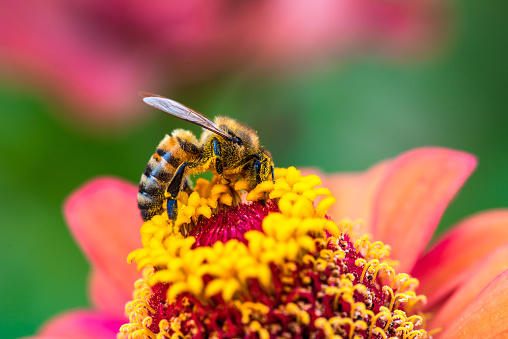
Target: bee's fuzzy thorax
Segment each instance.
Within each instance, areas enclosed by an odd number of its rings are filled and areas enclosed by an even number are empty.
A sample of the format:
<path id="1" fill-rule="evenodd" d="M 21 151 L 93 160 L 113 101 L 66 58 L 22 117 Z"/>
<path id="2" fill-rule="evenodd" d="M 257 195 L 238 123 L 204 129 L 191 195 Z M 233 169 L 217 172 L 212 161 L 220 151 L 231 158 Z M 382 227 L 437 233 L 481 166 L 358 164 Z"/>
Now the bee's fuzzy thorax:
<path id="1" fill-rule="evenodd" d="M 259 142 L 259 138 L 256 131 L 249 126 L 238 121 L 234 119 L 224 116 L 219 116 L 214 119 L 215 124 L 223 129 L 232 133 L 238 137 L 243 141 L 245 145 L 253 149 L 258 149 L 260 146 Z"/>

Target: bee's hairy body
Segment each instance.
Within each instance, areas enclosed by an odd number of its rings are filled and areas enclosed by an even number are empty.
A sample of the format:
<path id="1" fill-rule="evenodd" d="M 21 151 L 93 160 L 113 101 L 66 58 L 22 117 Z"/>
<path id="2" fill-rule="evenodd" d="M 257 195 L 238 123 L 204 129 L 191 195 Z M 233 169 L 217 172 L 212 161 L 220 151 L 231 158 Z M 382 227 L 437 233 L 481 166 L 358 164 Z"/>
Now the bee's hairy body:
<path id="1" fill-rule="evenodd" d="M 239 176 L 245 178 L 252 187 L 264 180 L 273 179 L 273 162 L 270 154 L 260 146 L 258 137 L 255 131 L 249 127 L 227 117 L 217 117 L 214 122 L 216 126 L 226 133 L 229 139 L 208 130 L 204 130 L 199 141 L 190 131 L 180 129 L 173 131 L 171 136 L 167 135 L 159 144 L 155 153 L 150 159 L 140 181 L 138 196 L 138 206 L 145 221 L 150 219 L 155 215 L 164 213 L 164 200 L 168 199 L 166 209 L 170 219 L 176 219 L 176 197 L 180 191 L 191 192 L 188 176 L 209 171 L 229 181 Z"/>

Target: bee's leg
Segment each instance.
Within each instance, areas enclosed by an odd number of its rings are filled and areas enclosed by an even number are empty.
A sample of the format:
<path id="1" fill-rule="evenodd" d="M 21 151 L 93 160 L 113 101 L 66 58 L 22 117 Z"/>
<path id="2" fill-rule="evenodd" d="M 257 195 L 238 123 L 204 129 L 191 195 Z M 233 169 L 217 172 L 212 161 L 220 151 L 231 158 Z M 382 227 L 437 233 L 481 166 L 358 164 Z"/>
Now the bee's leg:
<path id="1" fill-rule="evenodd" d="M 227 181 L 228 184 L 231 184 L 231 180 L 227 178 L 224 177 L 223 172 L 223 162 L 221 152 L 221 147 L 219 142 L 215 137 L 212 141 L 212 145 L 213 149 L 212 149 L 215 159 L 215 168 L 218 175 Z"/>
<path id="2" fill-rule="evenodd" d="M 243 169 L 247 174 L 246 178 L 250 183 L 252 187 L 256 186 L 257 184 L 261 183 L 260 171 L 261 169 L 261 163 L 257 158 L 253 157 L 247 161 L 243 167 Z"/>
<path id="3" fill-rule="evenodd" d="M 185 179 L 185 173 L 186 167 L 190 164 L 187 162 L 183 162 L 178 168 L 172 178 L 167 189 L 169 196 L 167 200 L 167 213 L 170 220 L 175 220 L 177 215 L 177 201 L 176 199 L 181 189 L 183 180 Z"/>
<path id="4" fill-rule="evenodd" d="M 261 170 L 263 158 L 259 155 L 255 154 L 246 157 L 243 167 L 243 169 L 247 174 L 246 180 L 247 178 L 250 183 L 252 187 L 260 183 L 261 183 Z M 272 179 L 274 179 L 273 166 L 272 167 Z"/>
<path id="5" fill-rule="evenodd" d="M 274 170 L 274 166 L 272 164 L 271 167 L 271 172 L 273 184 L 275 184 Z"/>
<path id="6" fill-rule="evenodd" d="M 257 159 L 253 161 L 253 167 L 255 175 L 257 185 L 258 184 L 262 182 L 260 175 L 261 167 L 261 162 Z"/>

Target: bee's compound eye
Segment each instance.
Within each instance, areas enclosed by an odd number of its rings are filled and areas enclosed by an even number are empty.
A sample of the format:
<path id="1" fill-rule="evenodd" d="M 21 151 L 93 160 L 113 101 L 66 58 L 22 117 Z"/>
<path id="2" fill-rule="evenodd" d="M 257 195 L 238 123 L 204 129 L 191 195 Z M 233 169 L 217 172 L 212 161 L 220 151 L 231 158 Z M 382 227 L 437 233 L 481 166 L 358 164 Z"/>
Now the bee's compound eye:
<path id="1" fill-rule="evenodd" d="M 242 143 L 243 143 L 241 139 L 237 137 L 233 137 L 232 140 L 233 143 L 235 144 L 242 145 Z"/>

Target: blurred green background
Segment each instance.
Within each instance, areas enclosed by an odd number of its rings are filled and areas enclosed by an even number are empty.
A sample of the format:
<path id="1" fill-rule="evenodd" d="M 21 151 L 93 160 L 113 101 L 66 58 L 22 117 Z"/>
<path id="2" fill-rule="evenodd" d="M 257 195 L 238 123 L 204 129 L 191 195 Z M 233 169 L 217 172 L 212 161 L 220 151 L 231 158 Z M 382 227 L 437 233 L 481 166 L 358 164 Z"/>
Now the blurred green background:
<path id="1" fill-rule="evenodd" d="M 454 36 L 442 51 L 430 59 L 405 63 L 378 61 L 368 58 L 323 66 L 301 75 L 280 77 L 277 81 L 269 77 L 247 78 L 233 73 L 167 93 L 158 91 L 212 117 L 221 113 L 237 118 L 258 130 L 262 142 L 271 152 L 278 166 L 315 166 L 329 172 L 363 170 L 383 159 L 393 157 L 411 148 L 430 145 L 449 147 L 473 153 L 479 157 L 479 167 L 446 212 L 440 227 L 441 231 L 464 217 L 482 210 L 508 206 L 508 42 L 506 38 L 508 3 L 499 0 L 488 2 L 462 1 L 457 4 L 457 21 Z M 54 113 L 55 105 L 31 87 L 27 88 L 11 80 L 0 80 L 0 207 L 1 229 L 0 243 L 2 275 L 0 282 L 0 336 L 7 339 L 33 334 L 46 319 L 64 310 L 88 305 L 86 287 L 88 264 L 71 237 L 62 218 L 61 205 L 67 195 L 88 179 L 105 174 L 118 176 L 137 183 L 149 157 L 164 134 L 176 128 L 187 128 L 199 134 L 199 129 L 187 123 L 170 118 L 140 103 L 138 109 L 149 117 L 132 127 L 119 130 L 94 130 L 62 117 L 66 112 Z"/>

